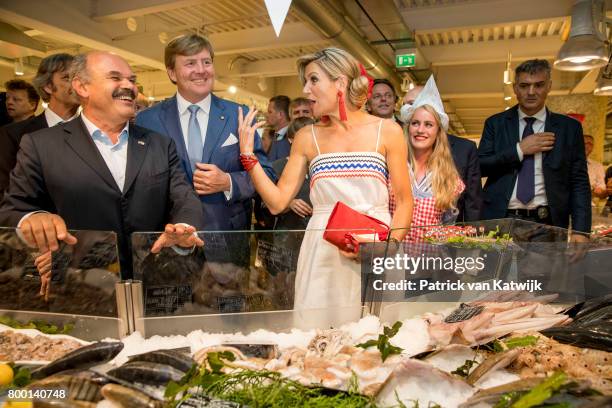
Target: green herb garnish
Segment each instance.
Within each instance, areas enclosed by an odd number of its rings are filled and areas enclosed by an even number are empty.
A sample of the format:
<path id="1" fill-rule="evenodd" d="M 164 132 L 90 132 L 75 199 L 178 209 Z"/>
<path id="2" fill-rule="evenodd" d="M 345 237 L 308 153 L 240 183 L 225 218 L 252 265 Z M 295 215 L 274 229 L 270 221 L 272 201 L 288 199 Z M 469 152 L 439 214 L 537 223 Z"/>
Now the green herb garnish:
<path id="1" fill-rule="evenodd" d="M 455 370 L 450 373 L 454 374 L 465 378 L 468 377 L 470 371 L 474 364 L 478 362 L 474 359 L 470 360 L 466 360 L 464 364 L 460 366 Z"/>
<path id="2" fill-rule="evenodd" d="M 0 323 L 15 329 L 36 329 L 46 334 L 67 334 L 71 332 L 75 325 L 71 323 L 66 324 L 61 328 L 53 324 L 48 323 L 41 320 L 34 320 L 24 323 L 7 316 L 0 316 Z"/>
<path id="3" fill-rule="evenodd" d="M 526 394 L 524 395 L 512 405 L 512 408 L 530 408 L 542 403 L 551 397 L 555 391 L 556 391 L 564 384 L 568 377 L 562 372 L 555 372 L 554 374 L 536 386 Z"/>
<path id="4" fill-rule="evenodd" d="M 192 396 L 202 395 L 253 407 L 285 408 L 293 406 L 303 406 L 321 408 L 353 408 L 375 408 L 374 399 L 351 392 L 340 392 L 330 395 L 329 390 L 318 387 L 307 387 L 297 382 L 282 377 L 278 372 L 244 370 L 229 374 L 217 374 L 205 369 L 195 373 L 189 373 L 180 381 L 187 387 L 183 391 L 192 390 L 193 394 L 187 394 L 177 401 L 175 397 L 179 394 L 169 395 L 169 388 L 175 392 L 179 387 L 169 385 L 166 389 L 166 396 L 170 405 L 174 407 L 182 401 Z"/>
<path id="5" fill-rule="evenodd" d="M 403 323 L 398 321 L 390 328 L 385 326 L 383 329 L 383 334 L 379 335 L 377 340 L 370 340 L 364 343 L 357 344 L 356 347 L 360 347 L 366 349 L 373 346 L 377 347 L 381 354 L 382 361 L 384 362 L 390 355 L 395 354 L 400 354 L 403 350 L 402 348 L 392 345 L 389 341 L 391 337 L 395 336 L 401 327 Z"/>

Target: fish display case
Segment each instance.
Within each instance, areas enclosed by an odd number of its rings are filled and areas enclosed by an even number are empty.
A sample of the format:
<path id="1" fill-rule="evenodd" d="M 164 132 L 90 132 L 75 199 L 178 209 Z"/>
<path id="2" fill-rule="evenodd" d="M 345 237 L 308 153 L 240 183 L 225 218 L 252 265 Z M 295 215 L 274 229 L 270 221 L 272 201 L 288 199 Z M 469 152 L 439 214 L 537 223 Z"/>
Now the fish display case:
<path id="1" fill-rule="evenodd" d="M 198 232 L 199 237 L 204 241 L 204 247 L 188 249 L 166 248 L 156 255 L 150 252 L 151 245 L 159 237 L 159 233 L 137 233 L 132 236 L 135 284 L 133 295 L 136 327 L 144 336 L 178 334 L 185 334 L 198 329 L 222 333 L 245 332 L 263 329 L 281 332 L 297 328 L 306 330 L 316 328 L 334 327 L 359 320 L 366 312 L 363 305 L 358 302 L 353 306 L 328 309 L 293 310 L 296 273 L 301 244 L 305 231 L 230 231 L 226 232 Z M 360 274 L 360 270 L 370 270 L 374 246 L 364 246 L 359 259 L 345 271 L 338 269 L 336 273 Z M 375 236 L 373 231 L 361 231 L 361 237 Z M 320 245 L 332 245 L 323 240 Z M 342 290 L 345 288 L 330 288 L 330 290 Z M 347 234 L 351 231 L 337 231 Z"/>
<path id="2" fill-rule="evenodd" d="M 389 245 L 377 253 L 386 252 L 386 256 L 399 261 L 383 265 L 384 257 L 372 260 L 373 269 L 365 272 L 361 279 L 368 282 L 368 298 L 374 306 L 372 310 L 381 317 L 385 309 L 393 316 L 410 316 L 421 305 L 431 303 L 430 308 L 438 308 L 440 303 L 449 305 L 459 302 L 470 302 L 487 296 L 503 298 L 504 293 L 524 291 L 536 296 L 554 295 L 558 303 L 571 304 L 611 293 L 612 277 L 608 271 L 612 257 L 609 245 L 595 240 L 577 243 L 571 242 L 569 230 L 517 219 L 499 219 L 457 224 L 452 226 L 430 226 L 413 228 L 410 234 L 421 237 L 418 241 L 409 244 L 403 243 L 397 252 L 389 255 Z M 375 290 L 384 283 L 386 290 Z"/>
<path id="3" fill-rule="evenodd" d="M 610 207 L 594 207 L 592 209 L 592 223 L 591 244 L 585 260 L 586 264 L 585 281 L 585 288 L 587 297 L 592 298 L 606 295 L 612 292 L 612 285 L 610 281 L 610 261 L 612 258 L 612 215 Z"/>
<path id="4" fill-rule="evenodd" d="M 293 309 L 296 274 L 300 250 L 305 231 L 262 231 L 198 232 L 204 247 L 168 247 L 155 254 L 150 249 L 161 233 L 132 234 L 133 279 L 121 281 L 118 270 L 115 234 L 75 230 L 78 244 L 61 247 L 47 263 L 11 230 L 1 231 L 2 279 L 14 293 L 3 293 L 1 316 L 29 324 L 40 319 L 60 329 L 72 323 L 70 335 L 78 340 L 69 353 L 37 358 L 30 387 L 86 383 L 97 391 L 85 397 L 72 394 L 68 399 L 98 403 L 104 398 L 121 406 L 134 406 L 135 398 L 146 406 L 171 406 L 183 397 L 193 406 L 267 406 L 258 399 L 237 399 L 247 385 L 249 398 L 283 395 L 302 404 L 308 398 L 316 399 L 318 406 L 392 406 L 412 404 L 444 407 L 475 406 L 483 398 L 497 403 L 507 392 L 490 395 L 489 390 L 524 379 L 518 350 L 509 350 L 519 344 L 535 356 L 569 347 L 582 365 L 562 362 L 568 377 L 552 379 L 564 383 L 587 377 L 608 397 L 612 389 L 596 368 L 585 370 L 590 360 L 608 358 L 612 345 L 608 320 L 610 296 L 593 304 L 579 302 L 589 297 L 587 261 L 596 247 L 592 242 L 578 247 L 569 243 L 569 231 L 508 218 L 451 226 L 418 227 L 410 232 L 424 238 L 417 243 L 376 242 L 362 233 L 359 258 L 336 267 L 335 273 L 361 274 L 361 300 L 351 307 Z M 546 379 L 548 366 L 541 365 L 526 389 L 508 389 L 521 397 Z M 374 290 L 375 280 L 387 283 L 425 281 L 425 287 Z M 518 284 L 539 281 L 543 287 L 530 292 L 529 288 L 485 289 L 494 282 Z M 61 374 L 66 367 L 101 381 L 97 386 L 76 378 L 75 372 Z M 453 290 L 429 285 L 438 282 L 464 284 L 468 289 Z M 202 391 L 213 379 L 225 385 Z M 586 358 L 577 347 L 592 347 Z M 43 265 L 51 265 L 51 279 L 46 283 L 47 271 Z M 19 367 L 33 362 L 15 361 Z M 0 390 L 0 402 L 8 389 Z M 592 396 L 578 395 L 584 402 Z M 441 259 L 429 265 L 426 259 Z"/>
<path id="5" fill-rule="evenodd" d="M 116 236 L 113 232 L 93 231 L 70 231 L 77 239 L 77 243 L 73 246 L 60 243 L 59 249 L 51 254 L 41 254 L 26 245 L 13 228 L 0 228 L 0 324 L 26 328 L 43 328 L 48 332 L 62 332 L 88 341 L 111 337 L 119 338 L 128 332 L 123 316 L 127 315 L 126 304 L 123 299 L 120 283 Z"/>

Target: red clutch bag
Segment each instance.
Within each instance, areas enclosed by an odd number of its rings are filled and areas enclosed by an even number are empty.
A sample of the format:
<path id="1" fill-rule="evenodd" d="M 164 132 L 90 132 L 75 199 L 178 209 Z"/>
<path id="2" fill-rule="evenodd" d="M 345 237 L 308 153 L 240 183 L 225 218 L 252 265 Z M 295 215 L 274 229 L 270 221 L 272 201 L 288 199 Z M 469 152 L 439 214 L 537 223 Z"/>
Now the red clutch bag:
<path id="1" fill-rule="evenodd" d="M 376 233 L 378 240 L 385 241 L 389 233 L 390 227 L 385 223 L 373 217 L 366 215 L 355 210 L 343 203 L 338 201 L 331 213 L 323 237 L 324 239 L 344 251 L 353 252 L 358 252 L 358 242 L 353 235 L 365 234 L 364 235 Z M 352 244 L 355 249 L 353 250 L 347 247 L 347 240 Z"/>

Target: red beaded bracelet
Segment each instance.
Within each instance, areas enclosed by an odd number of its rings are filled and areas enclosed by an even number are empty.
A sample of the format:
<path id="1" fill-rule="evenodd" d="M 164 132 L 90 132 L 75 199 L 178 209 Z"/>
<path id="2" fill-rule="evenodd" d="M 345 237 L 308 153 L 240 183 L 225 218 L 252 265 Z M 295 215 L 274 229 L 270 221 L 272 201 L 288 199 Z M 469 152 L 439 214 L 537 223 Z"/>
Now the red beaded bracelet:
<path id="1" fill-rule="evenodd" d="M 247 172 L 253 169 L 256 165 L 258 163 L 258 159 L 256 155 L 252 154 L 240 154 L 240 160 L 243 167 Z"/>

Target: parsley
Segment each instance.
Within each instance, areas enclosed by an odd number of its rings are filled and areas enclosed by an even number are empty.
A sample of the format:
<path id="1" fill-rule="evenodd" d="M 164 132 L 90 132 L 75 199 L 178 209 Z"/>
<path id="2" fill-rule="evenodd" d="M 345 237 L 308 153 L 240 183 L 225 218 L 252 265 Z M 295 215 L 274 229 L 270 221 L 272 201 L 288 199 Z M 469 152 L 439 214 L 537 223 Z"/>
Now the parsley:
<path id="1" fill-rule="evenodd" d="M 370 340 L 364 343 L 357 344 L 356 347 L 360 347 L 366 349 L 373 346 L 377 347 L 381 354 L 382 361 L 384 362 L 390 355 L 395 354 L 400 354 L 403 350 L 402 348 L 392 345 L 389 341 L 391 337 L 395 336 L 401 327 L 403 323 L 398 321 L 391 327 L 383 327 L 383 334 L 379 335 L 377 340 Z"/>

